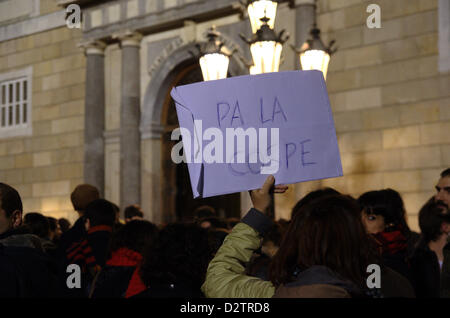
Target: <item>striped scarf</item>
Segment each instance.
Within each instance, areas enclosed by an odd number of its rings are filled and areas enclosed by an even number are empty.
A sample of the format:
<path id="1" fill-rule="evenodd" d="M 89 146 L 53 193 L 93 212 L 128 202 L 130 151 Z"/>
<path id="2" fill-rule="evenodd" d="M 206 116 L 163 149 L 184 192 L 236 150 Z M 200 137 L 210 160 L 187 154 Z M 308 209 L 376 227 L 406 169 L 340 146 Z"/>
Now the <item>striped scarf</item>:
<path id="1" fill-rule="evenodd" d="M 67 249 L 66 252 L 67 259 L 70 264 L 78 264 L 82 269 L 84 273 L 88 268 L 93 269 L 94 272 L 98 272 L 102 267 L 98 264 L 92 249 L 87 238 L 84 238 L 79 242 L 72 244 L 72 246 Z M 112 232 L 112 227 L 104 225 L 101 225 L 90 228 L 87 234 L 91 234 L 96 232 L 103 231 Z"/>

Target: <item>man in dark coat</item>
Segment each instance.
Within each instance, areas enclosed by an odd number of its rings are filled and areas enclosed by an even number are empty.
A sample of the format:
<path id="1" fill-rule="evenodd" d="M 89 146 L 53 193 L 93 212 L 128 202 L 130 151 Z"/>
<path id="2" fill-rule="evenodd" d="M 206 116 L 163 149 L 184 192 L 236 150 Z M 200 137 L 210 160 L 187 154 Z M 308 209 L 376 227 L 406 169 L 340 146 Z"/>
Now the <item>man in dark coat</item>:
<path id="1" fill-rule="evenodd" d="M 436 194 L 434 198 L 437 204 L 442 208 L 446 209 L 446 213 L 450 213 L 450 167 L 441 172 L 439 181 L 436 186 Z M 443 262 L 441 274 L 441 289 L 440 296 L 446 298 L 450 298 L 450 242 L 445 247 L 443 251 Z"/>
<path id="2" fill-rule="evenodd" d="M 88 204 L 85 210 L 84 221 L 85 219 L 85 233 L 78 242 L 74 242 L 66 251 L 66 260 L 64 268 L 71 264 L 75 264 L 79 266 L 81 270 L 81 288 L 77 289 L 65 289 L 64 296 L 71 297 L 87 297 L 93 280 L 96 275 L 105 265 L 107 256 L 108 248 L 115 219 L 115 212 L 111 202 L 103 199 L 97 199 Z M 61 282 L 65 283 L 68 273 L 62 272 Z"/>
<path id="3" fill-rule="evenodd" d="M 414 285 L 417 297 L 431 297 L 436 298 L 440 297 L 442 287 L 441 276 L 443 272 L 444 252 L 444 248 L 447 242 L 447 238 L 450 231 L 450 215 L 439 205 L 435 201 L 431 200 L 421 208 L 419 215 L 419 224 L 421 231 L 421 238 L 411 258 L 411 265 L 413 276 Z"/>
<path id="4" fill-rule="evenodd" d="M 42 249 L 39 238 L 33 235 L 22 233 L 19 228 L 22 223 L 22 215 L 23 211 L 22 202 L 19 193 L 12 187 L 0 182 L 0 298 L 5 297 L 47 297 L 56 295 L 56 278 L 55 273 L 52 273 L 49 259 Z"/>
<path id="5" fill-rule="evenodd" d="M 80 241 L 86 233 L 85 226 L 85 220 L 84 218 L 85 210 L 89 203 L 100 198 L 99 192 L 97 188 L 91 185 L 87 184 L 82 184 L 77 186 L 74 190 L 71 195 L 71 201 L 75 211 L 78 213 L 79 218 L 71 228 L 66 232 L 62 235 L 59 244 L 59 251 L 60 256 L 64 256 L 67 249 L 72 247 L 72 246 Z"/>

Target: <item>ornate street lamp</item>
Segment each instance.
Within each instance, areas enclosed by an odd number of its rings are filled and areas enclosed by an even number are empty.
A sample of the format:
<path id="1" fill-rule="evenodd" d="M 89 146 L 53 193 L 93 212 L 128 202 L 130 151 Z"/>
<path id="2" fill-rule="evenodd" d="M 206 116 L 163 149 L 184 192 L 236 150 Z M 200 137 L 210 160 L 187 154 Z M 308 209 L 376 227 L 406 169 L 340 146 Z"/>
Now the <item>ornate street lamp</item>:
<path id="1" fill-rule="evenodd" d="M 277 72 L 279 68 L 283 43 L 289 38 L 288 34 L 284 39 L 283 36 L 285 30 L 283 30 L 277 35 L 274 30 L 270 28 L 268 23 L 270 18 L 264 17 L 260 19 L 262 23 L 262 25 L 252 37 L 251 39 L 247 39 L 241 34 L 241 38 L 250 45 L 250 49 L 253 59 L 253 65 L 250 66 L 250 74 L 256 74 L 273 72 Z"/>
<path id="2" fill-rule="evenodd" d="M 229 62 L 229 56 L 231 56 L 233 52 L 230 51 L 219 38 L 220 34 L 213 25 L 208 31 L 207 35 L 208 41 L 201 44 L 196 45 L 201 55 L 199 61 L 201 68 L 204 80 L 207 81 L 212 80 L 223 79 L 227 77 Z"/>
<path id="3" fill-rule="evenodd" d="M 271 29 L 274 29 L 275 20 L 277 9 L 277 7 L 279 0 L 247 0 L 247 9 L 252 29 L 252 33 L 255 34 L 259 30 L 263 23 L 262 23 L 261 19 L 265 17 L 269 18 L 268 24 Z"/>
<path id="4" fill-rule="evenodd" d="M 315 24 L 310 32 L 311 38 L 304 43 L 300 49 L 293 48 L 299 54 L 300 62 L 301 66 L 303 70 L 317 70 L 322 71 L 324 78 L 326 78 L 330 56 L 338 50 L 331 48 L 335 42 L 335 40 L 330 41 L 329 45 L 326 47 L 320 37 L 320 31 Z"/>

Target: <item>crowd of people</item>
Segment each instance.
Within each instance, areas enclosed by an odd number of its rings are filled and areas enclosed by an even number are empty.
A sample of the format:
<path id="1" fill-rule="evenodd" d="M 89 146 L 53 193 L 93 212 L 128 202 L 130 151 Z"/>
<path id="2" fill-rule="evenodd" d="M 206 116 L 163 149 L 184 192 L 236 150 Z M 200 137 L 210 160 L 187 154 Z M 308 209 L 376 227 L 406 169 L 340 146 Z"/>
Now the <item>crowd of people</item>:
<path id="1" fill-rule="evenodd" d="M 288 298 L 380 298 L 402 297 L 409 298 L 450 297 L 450 167 L 437 176 L 436 194 L 423 204 L 418 214 L 420 234 L 413 232 L 408 225 L 402 197 L 393 188 L 367 192 L 356 198 L 328 188 L 313 191 L 302 197 L 292 209 L 290 220 L 274 220 L 267 215 L 274 194 L 279 195 L 287 191 L 287 186 L 275 184 L 275 178 L 270 175 L 260 189 L 249 191 L 253 206 L 242 219 L 218 217 L 213 207 L 205 206 L 197 207 L 192 221 L 158 225 L 145 220 L 143 210 L 137 205 L 126 207 L 122 213 L 117 205 L 100 197 L 99 191 L 93 185 L 81 184 L 74 189 L 70 198 L 79 219 L 72 225 L 65 219 L 56 219 L 37 212 L 24 213 L 20 194 L 11 186 L 0 182 L 0 297 L 136 298 L 169 298 L 173 297 L 194 298 L 241 298 L 267 297 Z M 375 269 L 375 278 L 370 269 Z"/>

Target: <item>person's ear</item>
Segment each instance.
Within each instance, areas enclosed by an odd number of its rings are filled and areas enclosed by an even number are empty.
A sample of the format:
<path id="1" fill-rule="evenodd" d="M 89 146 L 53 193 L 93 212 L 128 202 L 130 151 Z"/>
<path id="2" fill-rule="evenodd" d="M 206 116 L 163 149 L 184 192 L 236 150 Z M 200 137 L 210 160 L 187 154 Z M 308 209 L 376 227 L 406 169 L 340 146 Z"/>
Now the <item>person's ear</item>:
<path id="1" fill-rule="evenodd" d="M 18 210 L 16 210 L 12 213 L 11 217 L 11 221 L 13 229 L 14 228 L 16 228 L 22 225 L 22 211 Z"/>
<path id="2" fill-rule="evenodd" d="M 87 232 L 90 228 L 90 221 L 91 220 L 87 219 L 85 221 L 85 228 Z"/>

